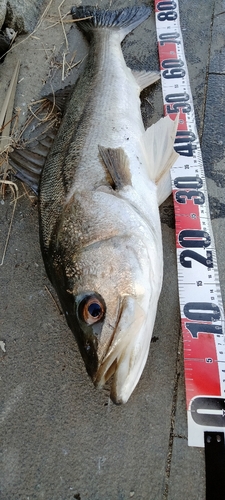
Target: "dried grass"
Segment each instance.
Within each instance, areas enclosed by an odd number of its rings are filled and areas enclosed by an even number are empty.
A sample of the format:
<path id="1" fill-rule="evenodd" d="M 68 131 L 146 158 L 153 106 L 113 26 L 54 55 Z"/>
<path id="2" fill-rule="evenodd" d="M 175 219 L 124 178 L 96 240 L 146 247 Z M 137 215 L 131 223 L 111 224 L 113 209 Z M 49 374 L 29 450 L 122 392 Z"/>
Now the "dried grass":
<path id="1" fill-rule="evenodd" d="M 54 305 L 57 309 L 60 315 L 64 314 L 63 313 L 57 301 L 50 290 L 45 284 L 44 286 L 45 288 L 50 297 L 54 304 Z"/>
<path id="2" fill-rule="evenodd" d="M 13 75 L 2 109 L 3 110 L 0 117 L 1 131 L 6 131 L 6 135 L 0 135 L 0 191 L 1 201 L 4 203 L 8 187 L 13 198 L 13 200 L 9 203 L 14 205 L 13 206 L 9 227 L 4 246 L 2 257 L 0 262 L 0 266 L 3 266 L 11 232 L 17 201 L 23 196 L 27 196 L 31 202 L 32 198 L 23 184 L 24 192 L 20 197 L 17 184 L 10 179 L 13 170 L 9 164 L 8 157 L 13 145 L 19 147 L 19 142 L 27 126 L 35 119 L 40 123 L 46 123 L 46 132 L 48 128 L 52 127 L 58 118 L 53 112 L 55 105 L 55 100 L 53 97 L 53 103 L 49 112 L 49 101 L 43 99 L 31 105 L 40 104 L 36 112 L 33 112 L 30 104 L 29 108 L 31 115 L 18 135 L 18 118 L 20 110 L 16 109 L 16 114 L 12 116 L 15 91 L 18 75 L 18 67 L 17 70 Z M 46 108 L 46 112 L 40 119 L 37 113 L 43 113 Z M 5 121 L 4 121 L 6 117 L 10 118 Z M 24 143 L 22 147 L 26 147 Z M 11 134 L 10 131 L 10 124 L 11 126 Z"/>
<path id="3" fill-rule="evenodd" d="M 49 100 L 43 99 L 31 103 L 27 106 L 30 113 L 25 124 L 20 131 L 18 125 L 20 109 L 13 110 L 15 90 L 19 71 L 19 63 L 16 71 L 15 69 L 8 91 L 6 98 L 0 113 L 0 194 L 3 204 L 8 191 L 13 198 L 10 202 L 13 206 L 9 227 L 0 264 L 3 265 L 10 237 L 15 212 L 18 199 L 26 195 L 31 202 L 35 196 L 31 196 L 22 182 L 24 192 L 19 197 L 18 187 L 16 183 L 11 180 L 11 175 L 13 171 L 9 164 L 8 159 L 9 154 L 13 147 L 24 148 L 30 143 L 39 138 L 38 131 L 40 125 L 47 124 L 43 132 L 43 126 L 41 132 L 44 133 L 59 121 L 59 114 L 55 113 L 55 103 L 54 92 L 52 92 L 53 96 L 53 101 L 49 110 Z M 62 30 L 66 48 L 62 55 L 62 62 L 56 63 L 62 70 L 62 82 L 67 77 L 68 73 L 82 61 L 75 62 L 76 51 L 72 54 L 70 60 L 66 62 L 66 57 L 69 52 L 69 46 L 64 24 L 68 20 L 65 20 L 69 13 L 62 14 L 62 8 L 65 0 L 63 0 L 58 7 L 58 13 L 59 19 L 50 28 L 60 23 Z M 27 37 L 11 46 L 6 54 L 10 52 L 25 42 L 30 38 L 41 40 L 36 34 L 47 15 L 54 0 L 50 0 L 48 3 L 35 28 Z M 31 139 L 23 140 L 23 136 L 27 128 L 35 119 L 35 132 L 37 129 L 37 136 Z M 49 50 L 46 49 L 41 41 L 43 47 L 38 50 L 44 50 L 47 60 L 49 60 Z M 51 54 L 50 67 L 53 65 Z"/>
<path id="4" fill-rule="evenodd" d="M 3 198 L 2 198 L 4 201 L 5 189 L 6 191 L 6 186 L 10 186 L 11 193 L 13 196 L 13 208 L 11 218 L 7 235 L 4 247 L 2 258 L 0 264 L 1 267 L 3 265 L 10 236 L 15 211 L 18 198 L 18 187 L 15 183 L 11 181 L 6 179 L 1 179 L 3 180 L 0 180 L 1 187 L 0 191 Z"/>

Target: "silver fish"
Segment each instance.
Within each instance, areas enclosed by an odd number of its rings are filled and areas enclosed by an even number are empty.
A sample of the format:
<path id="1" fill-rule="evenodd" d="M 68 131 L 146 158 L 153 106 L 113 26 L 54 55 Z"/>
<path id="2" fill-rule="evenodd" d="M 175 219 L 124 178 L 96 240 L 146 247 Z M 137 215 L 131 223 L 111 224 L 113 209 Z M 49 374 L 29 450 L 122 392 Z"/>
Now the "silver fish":
<path id="1" fill-rule="evenodd" d="M 42 172 L 39 197 L 40 231 L 41 246 L 47 273 L 57 292 L 69 326 L 74 333 L 87 370 L 95 385 L 101 387 L 112 377 L 111 398 L 116 403 L 123 403 L 127 401 L 139 380 L 147 359 L 162 284 L 163 266 L 162 241 L 158 205 L 172 192 L 169 171 L 177 156 L 173 148 L 177 124 L 167 117 L 145 131 L 140 110 L 140 91 L 159 79 L 158 73 L 132 71 L 127 67 L 121 49 L 121 40 L 148 17 L 151 11 L 149 7 L 143 6 L 114 11 L 104 11 L 91 7 L 72 8 L 72 17 L 79 20 L 76 24 L 91 43 L 86 66 L 73 91 L 57 135 Z"/>

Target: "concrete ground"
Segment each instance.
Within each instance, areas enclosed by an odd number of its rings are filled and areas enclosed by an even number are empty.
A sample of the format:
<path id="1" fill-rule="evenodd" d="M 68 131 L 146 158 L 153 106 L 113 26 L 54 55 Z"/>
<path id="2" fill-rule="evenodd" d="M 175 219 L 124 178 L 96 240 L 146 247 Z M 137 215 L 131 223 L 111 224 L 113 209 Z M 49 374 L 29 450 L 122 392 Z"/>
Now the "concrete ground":
<path id="1" fill-rule="evenodd" d="M 163 287 L 148 362 L 138 385 L 127 404 L 119 407 L 109 401 L 107 389 L 100 392 L 95 389 L 87 375 L 74 339 L 58 306 L 57 298 L 46 276 L 39 247 L 37 205 L 34 198 L 28 197 L 18 181 L 20 197 L 17 204 L 4 263 L 0 268 L 1 290 L 0 340 L 5 342 L 5 352 L 1 351 L 1 428 L 2 460 L 0 470 L 2 500 L 73 500 L 205 500 L 204 449 L 188 447 L 180 322 L 178 298 L 173 211 L 171 198 L 161 207 L 165 270 Z M 225 50 L 224 46 L 225 0 L 180 0 L 181 25 L 206 173 L 223 298 L 225 294 L 225 269 L 224 248 L 225 226 L 225 158 L 224 125 Z M 21 108 L 21 123 L 31 98 L 37 99 L 43 83 L 48 77 L 50 62 L 64 41 L 61 26 L 45 29 L 57 15 L 57 0 L 38 31 L 9 54 L 1 66 L 1 100 L 17 59 L 22 58 L 21 70 L 15 105 Z M 123 48 L 127 64 L 134 68 L 154 69 L 158 68 L 154 14 L 151 18 L 124 41 Z M 142 96 L 143 115 L 146 127 L 162 115 L 162 100 L 161 87 L 159 82 L 153 89 L 147 89 Z M 13 208 L 9 191 L 4 200 L 1 194 L 0 227 L 1 231 L 0 248 L 2 256 Z M 88 48 L 74 28 L 77 46 L 76 61 Z M 128 3 L 123 0 L 115 0 L 112 6 L 121 7 Z M 98 2 L 104 6 L 109 5 L 109 0 Z M 63 6 L 65 13 L 70 3 Z"/>

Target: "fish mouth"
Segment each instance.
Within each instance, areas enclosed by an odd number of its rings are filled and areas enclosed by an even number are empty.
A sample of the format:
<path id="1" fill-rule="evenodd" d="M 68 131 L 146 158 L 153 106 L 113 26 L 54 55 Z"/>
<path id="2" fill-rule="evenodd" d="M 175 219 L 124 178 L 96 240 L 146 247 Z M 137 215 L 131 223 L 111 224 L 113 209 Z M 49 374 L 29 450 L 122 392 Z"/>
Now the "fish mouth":
<path id="1" fill-rule="evenodd" d="M 122 305 L 111 343 L 93 379 L 94 385 L 101 389 L 111 378 L 111 387 L 110 398 L 116 404 L 126 403 L 138 382 L 147 358 L 148 352 L 148 348 L 143 350 L 142 344 L 140 341 L 145 331 L 146 314 L 141 306 L 134 297 L 127 296 L 122 300 Z"/>

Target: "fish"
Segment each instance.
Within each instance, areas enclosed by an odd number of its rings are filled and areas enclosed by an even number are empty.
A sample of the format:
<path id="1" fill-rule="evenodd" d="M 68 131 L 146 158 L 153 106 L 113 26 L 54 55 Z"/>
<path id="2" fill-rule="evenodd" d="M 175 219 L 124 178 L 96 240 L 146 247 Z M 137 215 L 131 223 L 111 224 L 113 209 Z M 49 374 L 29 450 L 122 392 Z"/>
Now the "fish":
<path id="1" fill-rule="evenodd" d="M 41 250 L 47 274 L 57 293 L 69 327 L 74 334 L 88 373 L 96 387 L 101 388 L 110 380 L 110 397 L 115 404 L 126 403 L 137 385 L 147 360 L 162 285 L 163 269 L 162 241 L 159 206 L 171 193 L 170 169 L 178 156 L 173 147 L 178 121 L 165 117 L 145 131 L 140 106 L 140 92 L 159 79 L 159 72 L 133 71 L 126 65 L 121 47 L 122 40 L 150 16 L 151 8 L 144 5 L 112 11 L 89 6 L 72 7 L 71 14 L 77 25 L 90 44 L 85 69 L 74 86 L 55 139 L 42 169 L 39 187 L 39 221 Z"/>

